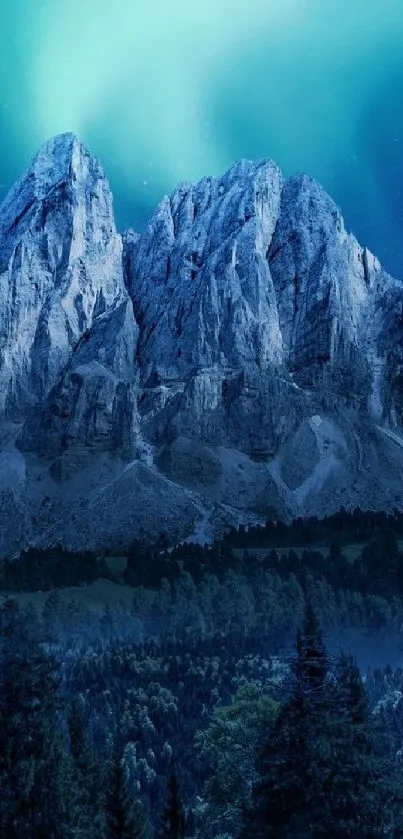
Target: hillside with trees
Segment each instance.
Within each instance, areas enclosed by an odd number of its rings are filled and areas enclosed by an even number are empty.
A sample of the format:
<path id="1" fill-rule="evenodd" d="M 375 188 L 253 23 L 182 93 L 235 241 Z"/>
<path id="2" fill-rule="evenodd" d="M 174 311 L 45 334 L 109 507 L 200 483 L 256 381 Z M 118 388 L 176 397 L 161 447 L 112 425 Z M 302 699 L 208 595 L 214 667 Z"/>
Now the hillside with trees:
<path id="1" fill-rule="evenodd" d="M 245 839 L 249 837 L 398 837 L 403 835 L 403 670 L 400 665 L 401 631 L 403 624 L 401 526 L 399 516 L 346 515 L 344 530 L 331 520 L 326 544 L 324 522 L 311 523 L 304 536 L 302 523 L 277 533 L 271 523 L 265 531 L 232 532 L 225 541 L 209 546 L 183 545 L 169 552 L 160 545 L 150 552 L 136 542 L 128 553 L 119 590 L 127 590 L 126 601 L 93 609 L 73 592 L 87 592 L 97 579 L 115 586 L 107 557 L 73 555 L 37 552 L 5 564 L 0 605 L 1 801 L 1 835 L 24 839 L 93 837 L 180 837 L 186 839 Z M 385 650 L 395 650 L 393 662 L 385 654 L 381 666 L 362 667 L 363 646 L 369 663 L 381 639 Z M 39 591 L 44 599 L 43 609 L 36 608 Z"/>

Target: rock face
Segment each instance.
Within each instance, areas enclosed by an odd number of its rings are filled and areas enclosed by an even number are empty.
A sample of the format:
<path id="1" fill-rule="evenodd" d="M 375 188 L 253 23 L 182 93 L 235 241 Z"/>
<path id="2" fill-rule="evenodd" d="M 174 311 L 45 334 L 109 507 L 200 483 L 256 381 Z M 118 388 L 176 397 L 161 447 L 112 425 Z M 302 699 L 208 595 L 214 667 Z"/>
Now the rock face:
<path id="1" fill-rule="evenodd" d="M 47 143 L 0 208 L 0 419 L 2 442 L 0 453 L 0 513 L 8 516 L 0 540 L 1 553 L 32 542 L 62 541 L 70 546 L 124 544 L 141 532 L 155 536 L 161 529 L 176 539 L 194 533 L 207 539 L 231 521 L 251 521 L 258 516 L 324 515 L 342 505 L 390 508 L 403 505 L 403 285 L 386 274 L 374 256 L 346 232 L 340 211 L 317 183 L 305 175 L 285 180 L 275 163 L 241 161 L 221 178 L 206 178 L 197 185 L 183 184 L 160 203 L 143 235 L 126 230 L 122 240 L 115 230 L 110 191 L 101 168 L 73 135 L 62 135 Z"/>
<path id="2" fill-rule="evenodd" d="M 137 329 L 130 300 L 127 298 L 96 318 L 90 330 L 84 334 L 75 347 L 69 361 L 57 383 L 50 391 L 43 405 L 31 411 L 23 427 L 20 439 L 20 447 L 39 453 L 44 458 L 54 457 L 76 445 L 103 451 L 115 451 L 132 445 L 138 430 L 136 403 L 137 398 L 136 353 Z"/>
<path id="3" fill-rule="evenodd" d="M 198 437 L 209 443 L 228 445 L 251 453 L 275 449 L 284 401 L 288 400 L 290 389 L 276 374 L 283 368 L 283 348 L 275 291 L 267 256 L 279 214 L 283 182 L 282 174 L 273 163 L 264 161 L 256 165 L 243 160 L 221 179 L 207 178 L 195 187 L 185 184 L 160 204 L 146 232 L 140 237 L 125 234 L 125 265 L 127 282 L 140 328 L 139 347 L 140 372 L 143 389 L 141 408 L 144 426 L 150 439 L 158 443 L 178 434 L 189 435 L 197 428 Z"/>
<path id="4" fill-rule="evenodd" d="M 62 135 L 52 140 L 42 148 L 27 171 L 13 188 L 0 208 L 0 411 L 10 418 L 20 420 L 31 406 L 41 402 L 55 383 L 78 340 L 91 325 L 94 318 L 112 304 L 124 290 L 121 266 L 121 240 L 116 232 L 113 215 L 111 194 L 100 165 L 83 147 L 73 135 Z"/>
<path id="5" fill-rule="evenodd" d="M 160 378 L 183 378 L 190 370 L 216 365 L 220 368 L 252 367 L 259 371 L 282 362 L 282 338 L 279 326 L 275 293 L 266 256 L 278 218 L 283 178 L 275 164 L 263 162 L 260 166 L 243 161 L 220 180 L 207 178 L 195 187 L 184 184 L 170 197 L 162 201 L 144 235 L 127 240 L 127 264 L 129 289 L 133 298 L 136 316 L 141 325 L 139 348 L 144 383 Z"/>
<path id="6" fill-rule="evenodd" d="M 398 314 L 402 299 L 402 286 L 388 277 L 374 257 L 346 232 L 340 211 L 317 183 L 305 175 L 284 181 L 278 169 L 270 160 L 254 164 L 243 160 L 221 179 L 206 179 L 196 186 L 183 185 L 169 198 L 163 199 L 143 236 L 127 233 L 124 238 L 124 261 L 127 280 L 140 330 L 139 347 L 143 425 L 155 442 L 197 429 L 198 439 L 232 446 L 247 452 L 274 454 L 280 442 L 313 405 L 341 404 L 391 417 L 400 426 L 403 412 L 396 405 L 399 395 L 395 339 L 390 330 L 399 330 Z"/>

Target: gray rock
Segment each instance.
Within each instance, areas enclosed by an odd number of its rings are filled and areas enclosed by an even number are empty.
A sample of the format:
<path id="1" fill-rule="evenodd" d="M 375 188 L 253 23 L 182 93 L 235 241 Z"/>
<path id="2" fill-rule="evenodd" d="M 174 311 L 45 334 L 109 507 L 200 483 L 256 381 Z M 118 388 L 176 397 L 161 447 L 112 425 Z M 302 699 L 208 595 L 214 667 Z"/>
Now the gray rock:
<path id="1" fill-rule="evenodd" d="M 152 442 L 166 445 L 171 453 L 177 438 L 238 451 L 266 465 L 266 494 L 271 503 L 274 481 L 280 494 L 272 506 L 280 513 L 329 512 L 341 506 L 402 506 L 403 491 L 392 476 L 402 467 L 403 341 L 402 324 L 403 286 L 388 276 L 374 256 L 346 231 L 340 211 L 320 186 L 306 175 L 285 180 L 272 162 L 241 162 L 220 179 L 206 179 L 194 187 L 185 184 L 161 202 L 146 232 L 140 236 L 129 232 L 124 237 L 124 272 L 140 327 L 139 356 L 141 386 L 140 408 L 142 433 Z M 379 425 L 395 429 L 393 464 L 384 439 L 379 460 Z M 188 480 L 189 460 L 175 454 L 175 479 Z M 369 457 L 365 458 L 360 440 L 364 430 Z M 239 503 L 240 482 L 234 484 L 235 505 Z"/>
<path id="2" fill-rule="evenodd" d="M 0 208 L 0 415 L 20 419 L 31 406 L 41 402 L 55 383 L 78 340 L 91 325 L 94 317 L 112 304 L 124 290 L 121 261 L 121 240 L 116 232 L 113 215 L 111 193 L 99 162 L 90 155 L 72 134 L 64 134 L 50 141 L 39 151 L 32 164 L 8 195 Z"/>
<path id="3" fill-rule="evenodd" d="M 305 175 L 286 180 L 272 161 L 241 161 L 221 178 L 206 178 L 196 185 L 183 184 L 161 201 L 144 233 L 116 234 L 109 188 L 100 165 L 72 135 L 63 135 L 47 143 L 0 208 L 0 511 L 6 511 L 9 523 L 0 528 L 1 554 L 31 543 L 82 546 L 125 545 L 139 534 L 154 538 L 163 530 L 171 539 L 213 537 L 231 523 L 250 523 L 260 516 L 324 515 L 343 507 L 403 508 L 403 285 L 387 275 L 374 256 L 346 231 L 340 211 L 317 183 Z"/>
<path id="4" fill-rule="evenodd" d="M 346 233 L 340 212 L 321 187 L 308 176 L 297 176 L 286 182 L 283 192 L 279 218 L 269 251 L 269 261 L 275 289 L 286 364 L 296 383 L 304 387 L 327 388 L 347 397 L 357 405 L 369 397 L 371 382 L 371 371 L 366 355 L 367 339 L 364 322 L 372 295 L 367 256 L 354 238 Z"/>
<path id="5" fill-rule="evenodd" d="M 249 452 L 275 449 L 279 424 L 284 424 L 283 404 L 290 394 L 291 381 L 281 381 L 277 374 L 283 368 L 283 348 L 274 288 L 267 256 L 279 213 L 283 178 L 273 162 L 263 160 L 256 164 L 243 160 L 220 179 L 207 178 L 194 187 L 185 183 L 159 205 L 145 233 L 141 236 L 125 235 L 124 240 L 124 258 L 127 282 L 140 328 L 139 349 L 140 374 L 143 394 L 140 406 L 144 431 L 150 440 L 159 442 L 170 436 L 195 434 L 205 442 L 235 446 Z"/>
<path id="6" fill-rule="evenodd" d="M 126 297 L 94 321 L 91 329 L 84 334 L 74 349 L 70 359 L 59 381 L 49 392 L 44 405 L 31 410 L 22 430 L 19 442 L 20 449 L 33 451 L 45 458 L 54 457 L 77 445 L 104 451 L 118 451 L 132 446 L 138 433 L 136 349 L 138 331 L 130 300 Z"/>
<path id="7" fill-rule="evenodd" d="M 264 160 L 256 165 L 243 160 L 221 179 L 207 178 L 195 187 L 184 184 L 159 205 L 145 233 L 140 237 L 125 236 L 126 253 L 125 260 L 128 283 L 140 329 L 139 353 L 143 385 L 159 381 L 183 379 L 196 369 L 217 365 L 224 370 L 251 367 L 262 370 L 282 362 L 282 342 L 278 319 L 276 300 L 266 255 L 272 237 L 279 211 L 282 183 L 281 173 L 273 163 Z"/>

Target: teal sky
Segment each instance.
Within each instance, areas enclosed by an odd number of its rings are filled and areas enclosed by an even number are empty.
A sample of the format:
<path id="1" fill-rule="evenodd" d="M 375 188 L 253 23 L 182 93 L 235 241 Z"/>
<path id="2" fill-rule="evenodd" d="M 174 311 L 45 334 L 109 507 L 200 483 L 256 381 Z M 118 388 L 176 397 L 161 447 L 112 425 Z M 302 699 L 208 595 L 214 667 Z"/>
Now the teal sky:
<path id="1" fill-rule="evenodd" d="M 273 157 L 287 174 L 303 170 L 320 180 L 341 207 L 350 229 L 379 256 L 387 269 L 403 279 L 403 0 L 216 0 L 15 0 L 0 5 L 0 199 L 25 167 L 39 146 L 52 135 L 64 131 L 75 131 L 101 160 L 113 188 L 118 227 L 143 228 L 157 201 L 181 180 L 195 180 L 207 174 L 220 174 L 241 157 Z"/>

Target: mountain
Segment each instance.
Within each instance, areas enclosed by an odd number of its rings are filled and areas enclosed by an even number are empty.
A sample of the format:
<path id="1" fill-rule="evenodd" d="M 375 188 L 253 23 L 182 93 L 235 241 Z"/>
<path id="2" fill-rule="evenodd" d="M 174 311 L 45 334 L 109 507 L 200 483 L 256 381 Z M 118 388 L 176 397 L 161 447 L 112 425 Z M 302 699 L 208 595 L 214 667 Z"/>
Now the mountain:
<path id="1" fill-rule="evenodd" d="M 117 548 L 140 536 L 155 540 L 163 531 L 169 540 L 210 538 L 231 523 L 261 518 L 330 513 L 341 506 L 390 509 L 403 506 L 403 285 L 389 276 L 371 253 L 347 233 L 339 210 L 319 184 L 304 174 L 285 180 L 273 161 L 241 161 L 221 178 L 206 178 L 196 185 L 184 183 L 161 201 L 144 233 L 116 232 L 110 189 L 100 164 L 71 133 L 48 141 L 0 207 L 0 556 L 29 545 L 63 543 L 70 547 Z"/>

